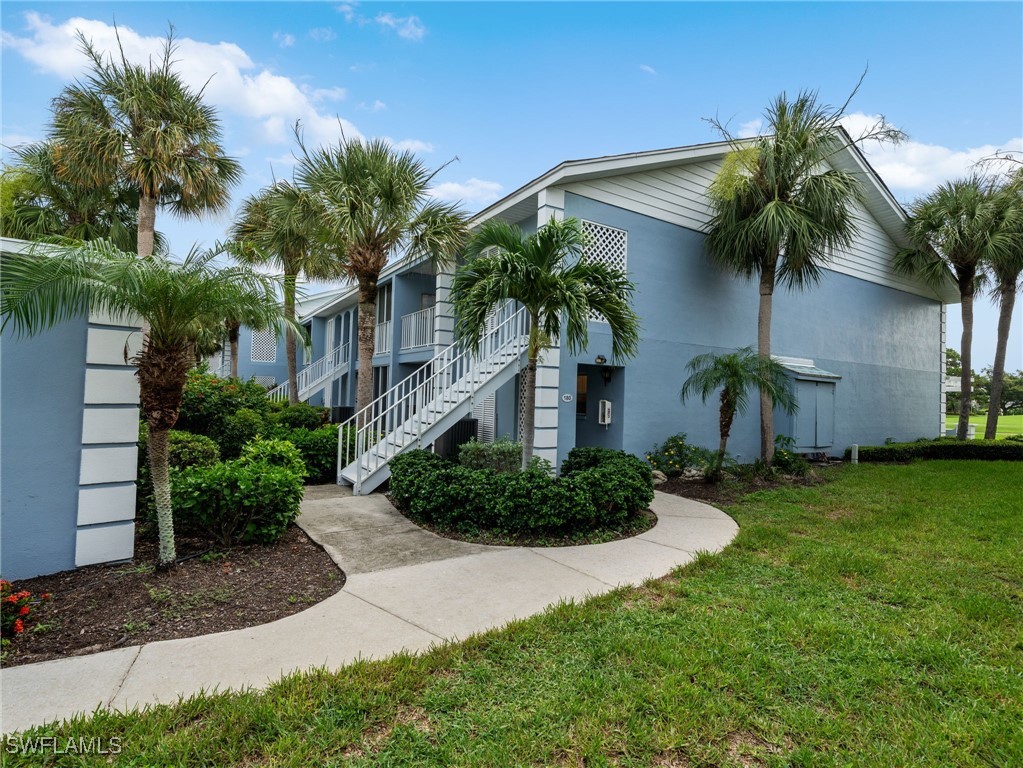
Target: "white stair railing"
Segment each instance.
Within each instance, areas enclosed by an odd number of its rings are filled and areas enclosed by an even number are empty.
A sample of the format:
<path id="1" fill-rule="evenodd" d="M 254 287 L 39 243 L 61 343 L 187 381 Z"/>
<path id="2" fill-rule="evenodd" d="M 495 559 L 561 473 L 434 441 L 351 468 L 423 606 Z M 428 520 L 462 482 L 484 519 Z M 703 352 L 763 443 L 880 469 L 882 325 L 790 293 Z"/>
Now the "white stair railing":
<path id="1" fill-rule="evenodd" d="M 298 372 L 296 379 L 299 399 L 302 399 L 309 394 L 309 390 L 333 374 L 349 362 L 349 343 L 337 345 L 331 352 L 308 365 Z M 277 401 L 287 400 L 290 392 L 289 382 L 285 382 L 266 393 L 269 399 Z"/>
<path id="2" fill-rule="evenodd" d="M 431 346 L 434 342 L 434 331 L 435 307 L 430 307 L 401 317 L 401 350 L 408 350 Z"/>
<path id="3" fill-rule="evenodd" d="M 390 461 L 394 456 L 412 446 L 420 446 L 424 433 L 454 408 L 472 398 L 477 390 L 510 364 L 518 362 L 528 346 L 529 318 L 524 308 L 516 311 L 513 302 L 507 302 L 495 315 L 496 321 L 490 325 L 478 348 L 472 351 L 459 341 L 442 350 L 428 363 L 380 396 L 340 426 L 339 433 L 339 482 L 341 471 L 354 463 L 354 477 L 349 476 L 357 496 L 360 492 L 363 479 Z"/>

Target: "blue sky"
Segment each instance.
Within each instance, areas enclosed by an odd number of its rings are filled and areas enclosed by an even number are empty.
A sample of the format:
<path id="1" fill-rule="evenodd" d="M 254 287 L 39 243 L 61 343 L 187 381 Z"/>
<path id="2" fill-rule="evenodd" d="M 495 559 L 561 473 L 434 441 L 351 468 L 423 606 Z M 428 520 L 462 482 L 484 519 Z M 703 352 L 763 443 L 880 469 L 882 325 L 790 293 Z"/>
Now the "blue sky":
<path id="1" fill-rule="evenodd" d="M 115 20 L 129 55 L 143 56 L 156 49 L 170 22 L 176 26 L 182 74 L 197 86 L 213 76 L 206 93 L 223 118 L 227 150 L 241 160 L 247 172 L 234 203 L 291 168 L 291 123 L 301 118 L 310 144 L 337 140 L 340 123 L 349 135 L 385 136 L 436 166 L 457 157 L 438 177 L 438 194 L 477 210 L 563 160 L 696 143 L 718 138 L 703 118 L 720 116 L 737 132 L 753 132 L 765 104 L 782 90 L 817 89 L 828 102 L 842 102 L 866 66 L 869 74 L 850 108 L 852 128 L 879 114 L 909 133 L 910 141 L 895 149 L 868 148 L 869 158 L 899 200 L 907 203 L 997 149 L 1023 148 L 1023 6 L 1019 3 L 339 3 L 47 3 L 5 1 L 0 12 L 3 34 L 2 143 L 12 145 L 44 136 L 50 99 L 84 68 L 72 35 L 80 27 L 102 48 L 112 45 Z M 196 223 L 157 218 L 177 252 L 221 236 L 230 214 Z M 978 309 L 975 355 L 979 368 L 993 360 L 996 310 L 985 302 Z M 1008 366 L 1023 369 L 1023 305 L 1015 317 Z M 958 346 L 958 307 L 950 310 L 949 345 Z"/>

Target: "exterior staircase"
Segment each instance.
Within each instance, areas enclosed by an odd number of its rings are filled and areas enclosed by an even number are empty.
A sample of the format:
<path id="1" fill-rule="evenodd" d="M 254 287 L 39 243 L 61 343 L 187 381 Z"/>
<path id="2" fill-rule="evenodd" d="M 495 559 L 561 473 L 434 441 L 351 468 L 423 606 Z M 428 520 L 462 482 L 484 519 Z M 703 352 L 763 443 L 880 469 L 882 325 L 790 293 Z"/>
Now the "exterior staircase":
<path id="1" fill-rule="evenodd" d="M 348 371 L 350 363 L 349 344 L 345 343 L 337 346 L 331 352 L 306 366 L 297 373 L 298 399 L 304 401 L 326 387 L 335 379 Z M 290 390 L 289 382 L 285 382 L 267 392 L 267 397 L 276 401 L 283 401 L 288 399 Z"/>
<path id="2" fill-rule="evenodd" d="M 389 462 L 393 457 L 411 449 L 429 446 L 462 418 L 472 412 L 474 405 L 494 393 L 518 373 L 528 346 L 528 314 L 509 301 L 493 317 L 478 349 L 472 350 L 457 342 L 439 352 L 430 362 L 383 394 L 343 424 L 339 430 L 338 483 L 352 485 L 354 495 L 370 493 L 390 476 Z M 354 439 L 345 439 L 346 434 L 354 433 Z"/>

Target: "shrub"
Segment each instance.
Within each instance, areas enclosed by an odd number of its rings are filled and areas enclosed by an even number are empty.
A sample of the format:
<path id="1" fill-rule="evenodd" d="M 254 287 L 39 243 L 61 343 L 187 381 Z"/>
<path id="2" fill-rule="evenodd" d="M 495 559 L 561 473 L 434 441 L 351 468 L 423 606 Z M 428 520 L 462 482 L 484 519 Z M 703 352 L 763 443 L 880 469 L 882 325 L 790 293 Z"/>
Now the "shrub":
<path id="1" fill-rule="evenodd" d="M 218 440 L 218 436 L 224 432 L 227 418 L 242 409 L 248 409 L 265 417 L 270 411 L 271 406 L 264 388 L 256 382 L 230 378 L 220 378 L 200 370 L 194 370 L 189 373 L 183 393 L 177 428 L 189 432 L 206 435 Z"/>
<path id="2" fill-rule="evenodd" d="M 171 469 L 210 466 L 219 462 L 221 457 L 217 444 L 208 437 L 178 430 L 169 430 L 168 435 L 168 464 Z M 137 476 L 136 514 L 141 520 L 148 521 L 155 520 L 155 509 L 147 448 L 148 432 L 146 422 L 140 422 Z"/>
<path id="3" fill-rule="evenodd" d="M 687 433 L 679 433 L 670 437 L 662 444 L 654 448 L 646 455 L 646 459 L 655 470 L 659 470 L 669 477 L 678 477 L 688 468 L 709 464 L 708 452 L 712 458 L 712 453 L 686 442 Z"/>
<path id="4" fill-rule="evenodd" d="M 308 472 L 300 453 L 293 443 L 287 440 L 273 439 L 256 439 L 243 447 L 239 460 L 249 464 L 262 463 L 287 469 L 300 477 L 305 477 Z"/>
<path id="5" fill-rule="evenodd" d="M 303 428 L 309 430 L 315 430 L 324 424 L 327 416 L 327 409 L 313 406 L 303 403 L 291 405 L 286 405 L 282 408 L 274 409 L 270 416 L 272 421 L 289 429 Z"/>
<path id="6" fill-rule="evenodd" d="M 859 460 L 863 462 L 907 462 L 913 459 L 988 460 L 1023 461 L 1023 443 L 1004 440 L 1000 441 L 976 440 L 959 441 L 953 438 L 940 438 L 933 440 L 910 443 L 893 443 L 882 446 L 859 446 Z M 845 450 L 845 459 L 849 460 L 851 456 L 851 448 Z"/>
<path id="7" fill-rule="evenodd" d="M 794 451 L 795 443 L 794 438 L 779 434 L 775 439 L 775 451 L 772 465 L 780 472 L 799 477 L 805 477 L 810 471 L 810 464 L 805 458 Z"/>
<path id="8" fill-rule="evenodd" d="M 220 448 L 221 454 L 226 459 L 237 459 L 245 445 L 263 434 L 266 428 L 265 420 L 260 413 L 248 408 L 243 408 L 226 417 L 219 432 L 213 436 Z"/>
<path id="9" fill-rule="evenodd" d="M 9 641 L 11 636 L 20 634 L 24 631 L 33 611 L 52 597 L 48 592 L 35 595 L 26 590 L 14 591 L 13 583 L 0 578 L 0 635 L 5 646 Z"/>
<path id="10" fill-rule="evenodd" d="M 499 472 L 516 472 L 521 469 L 522 461 L 522 444 L 503 437 L 502 439 L 491 443 L 479 442 L 474 439 L 460 446 L 457 463 L 470 469 L 492 469 Z"/>
<path id="11" fill-rule="evenodd" d="M 541 535 L 570 533 L 618 525 L 635 512 L 648 506 L 653 497 L 651 470 L 642 460 L 623 452 L 604 449 L 576 449 L 570 454 L 561 478 L 555 478 L 542 464 L 520 472 L 500 472 L 489 468 L 475 469 L 451 463 L 425 451 L 413 451 L 391 460 L 391 494 L 396 504 L 416 520 L 461 530 L 482 528 L 513 534 Z"/>
<path id="12" fill-rule="evenodd" d="M 281 537 L 290 523 L 297 517 L 303 493 L 302 477 L 287 467 L 274 465 L 251 457 L 204 467 L 193 467 L 176 472 L 172 478 L 172 500 L 176 522 L 184 529 L 204 533 L 223 546 L 239 543 L 272 543 Z"/>
<path id="13" fill-rule="evenodd" d="M 335 482 L 337 477 L 338 447 L 338 425 L 325 425 L 314 430 L 301 428 L 287 431 L 284 438 L 290 442 L 297 448 L 306 467 L 308 482 L 313 484 Z"/>
<path id="14" fill-rule="evenodd" d="M 1004 440 L 1021 443 L 1023 443 L 1023 434 L 1014 434 L 1016 435 L 1011 435 L 1004 438 Z"/>

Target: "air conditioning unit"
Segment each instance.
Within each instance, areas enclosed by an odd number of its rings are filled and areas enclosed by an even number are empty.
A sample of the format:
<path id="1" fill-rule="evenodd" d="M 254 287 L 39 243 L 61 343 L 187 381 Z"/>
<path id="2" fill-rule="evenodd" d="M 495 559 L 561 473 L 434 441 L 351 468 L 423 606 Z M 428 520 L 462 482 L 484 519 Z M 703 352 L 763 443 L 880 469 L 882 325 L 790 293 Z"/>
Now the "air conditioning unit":
<path id="1" fill-rule="evenodd" d="M 610 425 L 612 421 L 612 403 L 608 400 L 599 400 L 598 417 L 598 424 L 605 426 Z"/>

